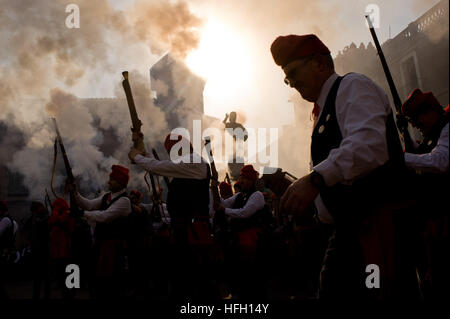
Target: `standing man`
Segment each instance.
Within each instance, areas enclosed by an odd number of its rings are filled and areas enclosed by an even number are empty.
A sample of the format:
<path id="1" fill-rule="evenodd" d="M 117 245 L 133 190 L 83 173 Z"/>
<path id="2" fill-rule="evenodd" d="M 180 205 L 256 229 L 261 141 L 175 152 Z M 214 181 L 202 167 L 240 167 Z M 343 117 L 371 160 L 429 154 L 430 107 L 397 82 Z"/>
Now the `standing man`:
<path id="1" fill-rule="evenodd" d="M 4 281 L 7 275 L 7 266 L 6 268 L 7 260 L 7 256 L 11 247 L 13 243 L 14 235 L 14 225 L 13 220 L 8 213 L 8 205 L 5 200 L 1 200 L 0 203 L 0 299 L 8 299 L 8 296 L 4 287 Z"/>
<path id="2" fill-rule="evenodd" d="M 449 118 L 448 107 L 444 109 L 431 92 L 427 92 L 423 93 L 420 89 L 415 89 L 409 96 L 402 106 L 402 112 L 409 122 L 420 131 L 424 139 L 414 153 L 405 153 L 405 160 L 407 167 L 423 173 L 440 174 L 448 174 L 449 168 Z"/>
<path id="3" fill-rule="evenodd" d="M 167 199 L 167 207 L 170 217 L 174 240 L 174 267 L 172 273 L 174 285 L 174 293 L 176 298 L 194 294 L 209 298 L 213 297 L 205 287 L 208 283 L 208 277 L 207 272 L 211 270 L 205 264 L 201 265 L 194 260 L 203 259 L 202 253 L 207 245 L 212 243 L 209 220 L 209 194 L 210 172 L 209 166 L 200 155 L 195 153 L 192 146 L 188 140 L 180 135 L 168 134 L 163 145 L 170 156 L 171 160 L 157 160 L 152 157 L 147 157 L 135 148 L 131 148 L 128 158 L 152 174 L 168 177 L 170 180 Z M 205 268 L 200 272 L 200 266 Z"/>
<path id="4" fill-rule="evenodd" d="M 271 215 L 266 206 L 263 194 L 256 190 L 256 182 L 258 179 L 258 172 L 254 169 L 252 165 L 246 165 L 241 169 L 239 180 L 241 181 L 242 191 L 226 199 L 222 199 L 220 204 L 217 203 L 215 209 L 217 214 L 223 214 L 230 219 L 230 226 L 233 237 L 232 244 L 227 257 L 231 263 L 226 272 L 231 274 L 231 278 L 233 287 L 233 294 L 238 293 L 239 298 L 249 298 L 257 296 L 265 298 L 265 287 L 264 285 L 267 274 L 262 270 L 266 270 L 263 263 L 259 263 L 258 254 L 264 232 L 265 224 L 270 222 Z"/>
<path id="5" fill-rule="evenodd" d="M 335 229 L 330 239 L 320 278 L 319 298 L 359 298 L 366 292 L 364 266 L 361 249 L 358 240 L 358 226 L 364 217 L 372 211 L 387 195 L 387 186 L 391 181 L 390 169 L 394 156 L 401 156 L 401 149 L 393 120 L 391 107 L 384 91 L 368 78 L 359 74 L 351 73 L 342 77 L 335 73 L 333 61 L 329 50 L 316 35 L 299 35 L 280 36 L 272 43 L 271 50 L 275 63 L 281 67 L 285 74 L 285 83 L 298 91 L 306 101 L 314 103 L 313 115 L 315 120 L 311 146 L 311 173 L 295 181 L 287 190 L 281 199 L 281 208 L 288 212 L 299 214 L 305 213 L 310 205 L 315 203 L 320 221 L 334 223 Z"/>
<path id="6" fill-rule="evenodd" d="M 127 194 L 126 189 L 129 179 L 129 172 L 128 168 L 118 165 L 112 165 L 112 170 L 109 176 L 109 192 L 104 195 L 91 200 L 83 197 L 77 192 L 75 192 L 77 202 L 80 208 L 86 211 L 83 216 L 89 223 L 95 224 L 94 239 L 94 291 L 95 297 L 116 297 L 123 292 L 124 286 L 125 248 L 128 229 L 128 221 L 126 218 L 131 212 L 131 204 Z M 74 183 L 72 187 L 76 188 Z"/>
<path id="7" fill-rule="evenodd" d="M 52 205 L 52 212 L 48 221 L 49 233 L 50 263 L 51 268 L 55 276 L 57 282 L 58 288 L 61 292 L 63 299 L 71 299 L 75 297 L 74 293 L 75 291 L 67 288 L 65 284 L 66 275 L 65 270 L 67 265 L 73 263 L 72 246 L 72 235 L 75 223 L 74 219 L 70 214 L 70 208 L 68 203 L 62 198 L 57 198 Z"/>
<path id="8" fill-rule="evenodd" d="M 33 279 L 33 299 L 40 299 L 41 297 L 42 283 L 44 287 L 44 292 L 43 297 L 46 299 L 50 298 L 51 290 L 51 281 L 49 269 L 49 258 L 50 254 L 49 245 L 50 236 L 49 227 L 49 213 L 44 205 L 40 202 L 33 201 L 30 206 L 31 215 L 24 224 L 24 229 L 28 234 L 28 238 L 31 248 L 32 271 Z"/>
<path id="9" fill-rule="evenodd" d="M 450 259 L 449 255 L 450 247 L 449 227 L 450 221 L 446 201 L 449 191 L 448 175 L 449 171 L 449 114 L 448 107 L 444 109 L 431 92 L 423 92 L 419 89 L 415 89 L 410 95 L 402 106 L 402 112 L 409 122 L 420 131 L 424 139 L 413 153 L 405 153 L 405 162 L 407 167 L 414 171 L 412 187 L 410 189 L 413 197 L 419 199 L 419 204 L 417 208 L 420 217 L 419 222 L 419 240 L 424 241 L 425 251 L 425 258 L 419 259 L 419 266 L 425 298 L 432 300 L 449 298 L 448 286 L 450 285 L 450 276 L 448 272 L 450 265 Z M 416 246 L 413 250 L 418 251 Z"/>

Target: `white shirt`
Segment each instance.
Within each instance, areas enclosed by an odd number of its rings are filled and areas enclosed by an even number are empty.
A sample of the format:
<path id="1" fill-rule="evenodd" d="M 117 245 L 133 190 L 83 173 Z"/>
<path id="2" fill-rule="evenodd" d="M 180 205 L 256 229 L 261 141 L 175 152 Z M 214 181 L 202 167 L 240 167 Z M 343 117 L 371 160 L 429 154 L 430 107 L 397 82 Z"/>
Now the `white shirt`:
<path id="1" fill-rule="evenodd" d="M 181 159 L 179 163 L 169 160 L 158 160 L 149 155 L 145 157 L 141 155 L 137 155 L 134 160 L 137 164 L 152 174 L 175 178 L 182 178 L 203 179 L 207 178 L 207 170 L 208 168 L 205 161 L 198 155 L 194 153 Z"/>
<path id="2" fill-rule="evenodd" d="M 448 122 L 442 130 L 437 144 L 430 153 L 423 154 L 419 154 L 405 153 L 405 162 L 407 167 L 413 169 L 426 173 L 445 173 L 449 171 L 449 126 Z"/>
<path id="3" fill-rule="evenodd" d="M 350 185 L 356 180 L 367 175 L 376 168 L 386 163 L 389 158 L 386 137 L 386 123 L 388 114 L 392 112 L 388 97 L 384 91 L 368 78 L 360 74 L 349 74 L 342 79 L 336 97 L 336 116 L 343 138 L 339 147 L 331 151 L 326 159 L 312 168 L 324 177 L 325 182 L 329 187 L 339 183 Z M 322 87 L 317 103 L 320 109 L 320 117 L 325 105 L 328 94 L 338 76 L 335 72 L 327 80 Z M 332 219 L 319 194 L 315 201 L 320 221 L 330 223 Z"/>
<path id="4" fill-rule="evenodd" d="M 2 217 L 0 221 L 0 235 L 4 235 L 3 234 L 12 224 L 11 225 L 11 220 L 10 218 Z"/>
<path id="5" fill-rule="evenodd" d="M 264 207 L 265 203 L 264 197 L 262 193 L 258 191 L 251 194 L 243 208 L 239 208 L 233 209 L 229 207 L 232 207 L 239 193 L 234 194 L 233 196 L 220 202 L 225 206 L 225 214 L 231 218 L 248 218 Z"/>
<path id="6" fill-rule="evenodd" d="M 86 210 L 84 217 L 88 222 L 92 222 L 107 223 L 121 216 L 126 216 L 131 213 L 131 203 L 128 197 L 122 197 L 113 202 L 110 207 L 105 210 L 100 210 L 102 201 L 103 195 L 92 200 L 84 198 L 84 197 L 77 193 L 76 194 L 76 199 L 81 209 Z M 121 191 L 111 194 L 111 201 L 118 196 L 125 192 L 125 190 L 121 190 Z"/>

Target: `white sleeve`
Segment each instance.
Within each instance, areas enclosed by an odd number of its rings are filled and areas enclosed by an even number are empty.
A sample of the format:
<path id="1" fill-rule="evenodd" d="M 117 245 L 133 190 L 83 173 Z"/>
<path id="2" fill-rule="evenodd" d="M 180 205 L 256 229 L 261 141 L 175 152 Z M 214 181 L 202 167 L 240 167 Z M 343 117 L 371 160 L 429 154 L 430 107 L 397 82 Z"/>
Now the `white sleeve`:
<path id="1" fill-rule="evenodd" d="M 169 160 L 157 160 L 151 157 L 145 157 L 141 155 L 137 155 L 134 160 L 140 166 L 149 172 L 157 175 L 178 178 L 182 178 L 205 179 L 207 176 L 207 167 L 206 163 L 176 163 Z"/>
<path id="2" fill-rule="evenodd" d="M 356 179 L 368 174 L 374 169 L 386 163 L 389 158 L 386 137 L 386 125 L 387 115 L 392 111 L 386 94 L 369 79 L 361 75 L 352 74 L 345 77 L 342 81 L 337 94 L 336 103 L 336 115 L 343 137 L 339 148 L 333 149 L 325 160 L 314 167 L 324 178 L 327 185 L 332 186 L 338 183 L 350 184 Z"/>
<path id="3" fill-rule="evenodd" d="M 220 198 L 221 200 L 221 204 L 226 208 L 231 208 L 233 206 L 239 192 L 226 199 Z"/>
<path id="4" fill-rule="evenodd" d="M 97 210 L 101 208 L 102 196 L 91 200 L 84 197 L 77 192 L 76 191 L 75 196 L 76 200 L 81 209 L 88 211 L 95 210 Z"/>
<path id="5" fill-rule="evenodd" d="M 11 219 L 9 218 L 3 217 L 0 221 L 0 235 L 4 235 L 3 234 L 11 225 Z"/>
<path id="6" fill-rule="evenodd" d="M 126 216 L 131 213 L 131 205 L 130 200 L 126 197 L 121 197 L 113 203 L 111 205 L 108 209 L 101 211 L 97 210 L 89 211 L 84 213 L 84 217 L 89 221 L 93 221 L 101 223 L 107 223 L 121 216 Z"/>
<path id="7" fill-rule="evenodd" d="M 244 207 L 235 209 L 229 208 L 225 208 L 225 214 L 230 217 L 233 218 L 247 218 L 251 216 L 263 208 L 265 204 L 264 197 L 262 193 L 258 191 L 256 191 L 249 197 L 247 202 Z"/>
<path id="8" fill-rule="evenodd" d="M 405 162 L 408 167 L 426 173 L 444 173 L 448 172 L 449 168 L 449 124 L 447 124 L 442 131 L 439 139 L 437 144 L 430 153 L 422 154 L 417 154 L 405 153 Z"/>

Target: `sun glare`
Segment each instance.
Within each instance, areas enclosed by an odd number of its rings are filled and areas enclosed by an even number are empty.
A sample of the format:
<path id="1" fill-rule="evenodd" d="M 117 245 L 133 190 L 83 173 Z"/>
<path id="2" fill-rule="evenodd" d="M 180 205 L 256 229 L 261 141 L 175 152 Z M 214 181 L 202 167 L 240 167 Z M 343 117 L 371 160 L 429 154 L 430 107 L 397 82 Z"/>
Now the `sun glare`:
<path id="1" fill-rule="evenodd" d="M 201 37 L 200 43 L 198 49 L 192 52 L 187 56 L 186 61 L 187 66 L 195 73 L 201 76 L 207 81 L 204 92 L 205 104 L 205 113 L 214 116 L 221 117 L 227 112 L 236 107 L 239 102 L 239 97 L 243 95 L 249 84 L 252 71 L 251 68 L 252 64 L 249 56 L 250 52 L 249 45 L 240 34 L 223 24 L 215 22 L 208 22 L 204 28 Z"/>

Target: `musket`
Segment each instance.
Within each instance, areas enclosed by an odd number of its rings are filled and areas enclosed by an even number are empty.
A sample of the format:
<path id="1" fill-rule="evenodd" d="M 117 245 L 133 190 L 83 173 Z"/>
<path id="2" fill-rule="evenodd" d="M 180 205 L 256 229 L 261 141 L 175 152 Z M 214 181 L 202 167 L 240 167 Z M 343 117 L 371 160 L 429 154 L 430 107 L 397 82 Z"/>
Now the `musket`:
<path id="1" fill-rule="evenodd" d="M 122 72 L 123 78 L 122 84 L 124 89 L 131 118 L 132 124 L 131 130 L 133 133 L 137 133 L 138 137 L 133 137 L 133 146 L 141 152 L 145 152 L 145 147 L 143 141 L 143 135 L 141 131 L 142 122 L 138 117 L 133 97 L 131 89 L 128 78 L 128 71 Z"/>
<path id="2" fill-rule="evenodd" d="M 395 108 L 395 115 L 397 126 L 402 136 L 405 143 L 405 149 L 407 150 L 411 148 L 413 144 L 408 129 L 408 123 L 401 113 L 401 109 L 402 103 L 397 90 L 387 63 L 383 52 L 377 37 L 374 27 L 370 18 L 368 15 L 364 15 L 368 23 L 370 32 L 375 44 L 377 51 L 379 57 L 387 80 L 392 96 Z"/>
<path id="3" fill-rule="evenodd" d="M 221 201 L 218 188 L 218 173 L 215 164 L 212 152 L 211 146 L 211 142 L 210 137 L 205 137 L 205 147 L 207 151 L 211 169 L 211 178 L 213 182 L 211 185 L 211 190 L 212 192 L 214 205 L 220 205 Z M 225 215 L 219 215 L 216 213 L 213 218 L 214 222 L 213 229 L 220 228 L 220 225 L 226 225 L 226 220 Z"/>
<path id="4" fill-rule="evenodd" d="M 138 137 L 133 137 L 133 147 L 145 153 L 145 147 L 143 141 L 143 135 L 141 129 L 142 123 L 138 116 L 135 105 L 131 89 L 128 78 L 128 71 L 124 71 L 122 74 L 124 79 L 123 79 L 122 83 L 125 93 L 132 123 L 131 131 L 134 133 L 137 133 Z M 149 173 L 152 188 L 153 192 L 152 197 L 153 205 L 153 209 L 158 209 L 159 213 L 162 218 L 165 216 L 160 196 L 158 193 L 153 175 Z"/>
<path id="5" fill-rule="evenodd" d="M 56 120 L 55 118 L 52 118 L 54 125 L 57 137 L 56 138 L 60 148 L 62 154 L 65 167 L 67 176 L 67 183 L 72 185 L 75 181 L 75 179 L 73 175 L 72 170 L 66 151 L 59 131 Z M 79 216 L 81 211 L 78 207 L 76 200 L 74 191 L 70 189 L 69 193 L 70 197 L 70 212 L 72 216 Z"/>

